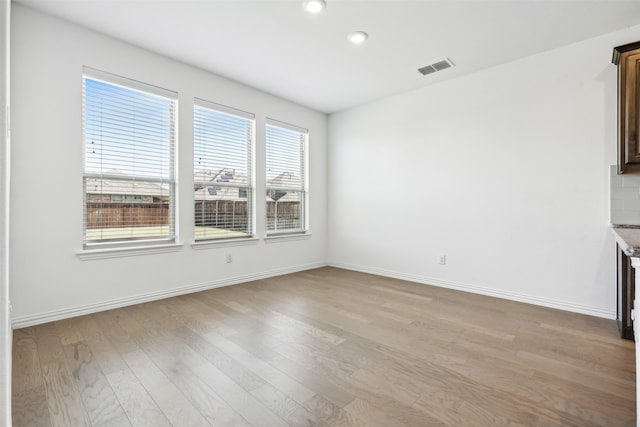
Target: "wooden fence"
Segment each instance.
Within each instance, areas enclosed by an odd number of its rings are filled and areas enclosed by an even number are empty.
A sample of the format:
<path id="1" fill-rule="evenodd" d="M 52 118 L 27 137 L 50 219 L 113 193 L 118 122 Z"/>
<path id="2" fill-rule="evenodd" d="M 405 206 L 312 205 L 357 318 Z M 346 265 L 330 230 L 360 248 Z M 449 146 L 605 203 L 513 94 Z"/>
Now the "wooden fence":
<path id="1" fill-rule="evenodd" d="M 299 229 L 302 225 L 301 213 L 300 210 L 300 203 L 296 201 L 292 202 L 278 202 L 277 204 L 274 202 L 267 202 L 267 230 Z M 277 215 L 276 212 L 276 205 L 277 207 Z"/>
<path id="2" fill-rule="evenodd" d="M 142 227 L 148 226 L 169 225 L 169 203 L 140 203 L 136 204 L 112 203 L 86 203 L 86 229 L 109 228 Z M 232 230 L 247 230 L 247 201 L 234 201 L 220 200 L 218 201 L 195 201 L 195 225 L 202 226 L 215 227 Z M 299 202 L 278 202 L 276 215 L 276 203 L 267 201 L 267 229 L 273 229 L 277 218 L 277 228 L 294 228 L 299 227 L 301 223 Z"/>
<path id="3" fill-rule="evenodd" d="M 237 201 L 220 200 L 216 201 L 195 201 L 195 225 L 200 226 L 221 228 L 228 230 L 248 230 L 247 205 L 247 201 Z"/>
<path id="4" fill-rule="evenodd" d="M 137 227 L 167 225 L 169 221 L 169 203 L 147 204 L 102 203 L 87 203 L 86 210 L 86 228 L 90 229 L 103 228 L 116 228 Z"/>

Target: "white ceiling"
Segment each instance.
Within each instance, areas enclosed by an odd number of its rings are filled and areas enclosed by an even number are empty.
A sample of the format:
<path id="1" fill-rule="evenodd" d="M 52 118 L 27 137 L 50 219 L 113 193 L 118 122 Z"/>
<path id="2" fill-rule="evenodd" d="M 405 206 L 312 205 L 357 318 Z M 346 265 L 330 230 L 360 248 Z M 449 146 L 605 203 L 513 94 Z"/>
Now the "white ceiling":
<path id="1" fill-rule="evenodd" d="M 302 0 L 196 0 L 18 0 L 19 3 L 210 71 L 217 74 L 327 113 L 335 112 L 375 100 L 496 65 L 640 23 L 640 1 L 526 0 L 472 1 L 327 0 L 327 9 L 319 15 L 310 15 L 302 9 Z M 457 67 L 426 76 L 419 74 L 416 69 L 447 57 L 455 63 Z M 347 40 L 347 34 L 355 30 L 364 30 L 371 36 L 363 46 L 353 46 Z"/>

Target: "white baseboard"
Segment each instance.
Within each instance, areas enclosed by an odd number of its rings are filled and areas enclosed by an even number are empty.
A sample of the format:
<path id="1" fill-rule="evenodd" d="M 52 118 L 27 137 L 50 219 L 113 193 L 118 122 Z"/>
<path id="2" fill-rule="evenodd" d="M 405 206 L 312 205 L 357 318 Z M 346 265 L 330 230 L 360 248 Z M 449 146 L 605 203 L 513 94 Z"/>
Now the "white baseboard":
<path id="1" fill-rule="evenodd" d="M 13 318 L 11 324 L 13 329 L 17 329 L 116 308 L 138 304 L 190 293 L 227 286 L 328 266 L 430 285 L 522 302 L 552 308 L 600 317 L 610 319 L 616 319 L 616 312 L 608 310 L 512 292 L 455 282 L 364 266 L 335 262 L 321 263 L 301 265 L 207 282 L 160 291 L 147 293 L 98 303 Z"/>
<path id="2" fill-rule="evenodd" d="M 540 306 L 589 315 L 609 319 L 616 319 L 616 311 L 606 310 L 600 308 L 588 306 L 523 294 L 478 286 L 409 274 L 393 271 L 357 265 L 329 261 L 328 266 L 361 272 L 403 280 L 429 285 L 458 290 L 531 304 Z"/>
<path id="3" fill-rule="evenodd" d="M 325 262 L 300 265 L 279 269 L 228 278 L 165 290 L 153 292 L 86 305 L 13 318 L 11 324 L 13 329 L 17 329 L 98 312 L 152 301 L 201 291 L 248 282 L 327 266 Z"/>

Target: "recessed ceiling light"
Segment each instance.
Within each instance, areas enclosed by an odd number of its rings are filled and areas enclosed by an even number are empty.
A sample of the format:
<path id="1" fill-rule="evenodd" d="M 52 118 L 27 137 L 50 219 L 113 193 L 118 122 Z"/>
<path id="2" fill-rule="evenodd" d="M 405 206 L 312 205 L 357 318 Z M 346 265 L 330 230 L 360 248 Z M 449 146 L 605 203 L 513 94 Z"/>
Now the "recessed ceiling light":
<path id="1" fill-rule="evenodd" d="M 361 44 L 365 42 L 368 38 L 368 34 L 366 32 L 362 31 L 354 31 L 348 35 L 348 39 L 351 43 L 356 44 Z"/>
<path id="2" fill-rule="evenodd" d="M 326 6 L 326 2 L 323 0 L 306 0 L 303 4 L 304 9 L 308 12 L 311 13 L 315 14 L 321 12 Z"/>

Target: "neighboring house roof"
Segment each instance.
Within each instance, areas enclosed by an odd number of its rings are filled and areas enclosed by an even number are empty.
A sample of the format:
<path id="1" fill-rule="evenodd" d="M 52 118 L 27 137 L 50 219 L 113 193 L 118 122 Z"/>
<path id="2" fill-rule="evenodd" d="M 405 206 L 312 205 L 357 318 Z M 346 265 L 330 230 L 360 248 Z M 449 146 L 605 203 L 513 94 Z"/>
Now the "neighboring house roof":
<path id="1" fill-rule="evenodd" d="M 118 195 L 135 195 L 161 197 L 168 197 L 168 188 L 154 182 L 140 181 L 121 180 L 109 178 L 88 178 L 86 181 L 86 190 L 87 194 Z M 121 171 L 107 171 L 110 176 L 124 175 Z"/>
<path id="2" fill-rule="evenodd" d="M 300 178 L 290 172 L 284 172 L 276 177 L 267 181 L 268 186 L 274 187 L 295 188 L 299 188 L 301 184 L 300 183 Z"/>
<path id="3" fill-rule="evenodd" d="M 245 186 L 249 183 L 246 174 L 237 173 L 232 169 L 224 168 L 219 171 L 212 171 L 208 170 L 196 172 L 194 176 L 195 185 L 194 200 L 199 201 L 213 201 L 217 200 L 240 201 L 246 201 L 246 197 L 240 197 L 240 190 L 236 187 L 230 187 L 225 185 Z M 168 197 L 168 189 L 160 184 L 152 182 L 94 178 L 88 178 L 86 182 L 87 194 L 118 195 L 133 195 L 163 197 Z M 300 185 L 300 178 L 289 172 L 285 172 L 266 182 L 269 187 L 284 188 L 296 187 Z M 268 190 L 266 196 L 266 201 L 291 202 L 299 201 L 296 195 L 285 191 Z M 121 171 L 109 171 L 108 174 L 112 176 L 123 175 Z"/>
<path id="4" fill-rule="evenodd" d="M 216 172 L 208 170 L 195 172 L 194 181 L 207 183 L 199 187 L 197 183 L 194 197 L 196 201 L 214 201 L 219 200 L 242 201 L 246 201 L 246 197 L 241 197 L 237 187 L 226 187 L 224 184 L 244 186 L 248 185 L 248 180 L 245 174 L 238 173 L 228 167 Z M 294 187 L 300 185 L 300 178 L 288 172 L 285 172 L 267 182 L 269 186 L 276 187 Z M 265 196 L 267 201 L 273 201 L 277 198 L 279 202 L 295 202 L 299 201 L 295 194 L 287 193 L 279 197 L 275 197 L 283 193 L 278 191 L 268 191 Z"/>
<path id="5" fill-rule="evenodd" d="M 284 172 L 272 179 L 267 181 L 267 187 L 284 188 L 299 188 L 301 184 L 299 177 L 289 172 Z M 267 190 L 267 201 L 290 202 L 298 202 L 299 200 L 295 193 L 276 190 Z"/>
<path id="6" fill-rule="evenodd" d="M 240 190 L 236 187 L 227 187 L 227 185 L 247 186 L 248 181 L 246 174 L 236 173 L 232 168 L 224 168 L 217 172 L 208 170 L 201 171 L 197 171 L 194 176 L 195 186 L 195 190 L 194 197 L 196 201 L 214 201 L 218 200 L 237 201 L 246 201 L 246 197 L 240 197 Z M 201 185 L 202 182 L 207 183 Z"/>

